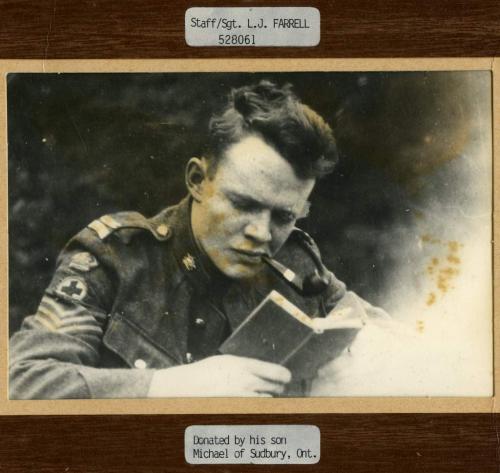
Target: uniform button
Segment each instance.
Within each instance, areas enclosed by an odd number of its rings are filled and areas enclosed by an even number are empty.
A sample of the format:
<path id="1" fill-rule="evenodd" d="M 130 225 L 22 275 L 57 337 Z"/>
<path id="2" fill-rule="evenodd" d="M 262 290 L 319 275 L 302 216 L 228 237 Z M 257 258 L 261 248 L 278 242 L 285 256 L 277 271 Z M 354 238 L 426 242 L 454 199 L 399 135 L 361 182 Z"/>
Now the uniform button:
<path id="1" fill-rule="evenodd" d="M 202 318 L 196 318 L 195 320 L 195 324 L 200 327 L 206 326 L 205 325 L 206 323 L 204 319 Z"/>
<path id="2" fill-rule="evenodd" d="M 191 363 L 195 360 L 194 359 L 193 355 L 189 352 L 187 353 L 186 354 L 186 361 L 187 363 Z"/>
<path id="3" fill-rule="evenodd" d="M 145 369 L 147 367 L 147 363 L 142 359 L 137 359 L 136 361 L 135 359 L 134 366 L 138 369 Z"/>
<path id="4" fill-rule="evenodd" d="M 169 234 L 170 230 L 168 226 L 164 224 L 160 224 L 156 229 L 157 232 L 160 236 L 165 237 Z"/>

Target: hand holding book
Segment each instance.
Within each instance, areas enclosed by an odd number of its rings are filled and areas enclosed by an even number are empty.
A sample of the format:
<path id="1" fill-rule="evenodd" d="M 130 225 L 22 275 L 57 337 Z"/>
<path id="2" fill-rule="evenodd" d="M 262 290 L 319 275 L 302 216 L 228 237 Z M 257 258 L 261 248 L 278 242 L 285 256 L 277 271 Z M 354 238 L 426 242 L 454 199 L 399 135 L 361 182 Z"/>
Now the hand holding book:
<path id="1" fill-rule="evenodd" d="M 337 357 L 354 339 L 365 322 L 366 314 L 359 298 L 353 292 L 348 292 L 337 304 L 333 311 L 323 318 L 311 318 L 278 292 L 273 290 L 222 345 L 219 349 L 220 353 L 253 358 L 283 365 L 290 369 L 295 379 L 311 379 L 321 366 Z"/>

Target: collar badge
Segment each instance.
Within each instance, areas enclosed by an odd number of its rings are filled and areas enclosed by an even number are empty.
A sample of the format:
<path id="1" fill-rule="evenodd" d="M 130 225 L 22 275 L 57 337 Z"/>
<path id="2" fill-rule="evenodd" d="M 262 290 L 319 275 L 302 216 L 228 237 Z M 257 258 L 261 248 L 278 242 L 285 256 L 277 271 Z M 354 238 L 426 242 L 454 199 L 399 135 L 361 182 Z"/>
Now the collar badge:
<path id="1" fill-rule="evenodd" d="M 189 253 L 183 257 L 182 262 L 187 271 L 191 271 L 195 270 L 197 266 L 196 265 L 196 261 L 194 257 Z"/>

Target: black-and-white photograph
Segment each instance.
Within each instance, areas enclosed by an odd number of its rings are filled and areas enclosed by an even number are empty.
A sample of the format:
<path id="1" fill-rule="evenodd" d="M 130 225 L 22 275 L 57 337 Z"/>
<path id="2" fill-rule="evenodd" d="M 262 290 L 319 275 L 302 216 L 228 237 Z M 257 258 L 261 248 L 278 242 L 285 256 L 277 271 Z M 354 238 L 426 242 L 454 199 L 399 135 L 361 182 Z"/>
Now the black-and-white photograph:
<path id="1" fill-rule="evenodd" d="M 221 397 L 450 396 L 493 396 L 492 267 L 492 88 L 491 70 L 395 72 L 11 73 L 7 77 L 9 253 L 9 399 L 104 399 Z"/>

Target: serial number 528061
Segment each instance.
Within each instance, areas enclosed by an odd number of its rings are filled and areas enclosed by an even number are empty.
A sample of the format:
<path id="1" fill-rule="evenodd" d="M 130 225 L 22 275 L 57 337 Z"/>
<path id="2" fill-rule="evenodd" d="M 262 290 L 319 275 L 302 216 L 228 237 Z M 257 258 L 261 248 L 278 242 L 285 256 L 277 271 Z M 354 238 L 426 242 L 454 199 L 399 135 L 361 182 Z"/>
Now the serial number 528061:
<path id="1" fill-rule="evenodd" d="M 251 34 L 239 34 L 241 35 L 233 34 L 222 34 L 218 36 L 218 45 L 255 45 L 255 35 Z"/>

